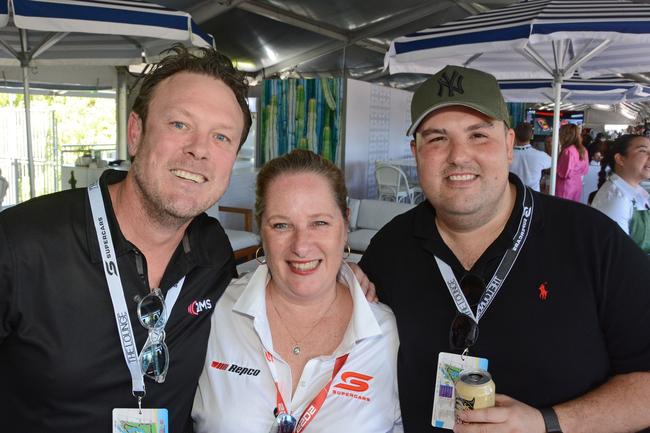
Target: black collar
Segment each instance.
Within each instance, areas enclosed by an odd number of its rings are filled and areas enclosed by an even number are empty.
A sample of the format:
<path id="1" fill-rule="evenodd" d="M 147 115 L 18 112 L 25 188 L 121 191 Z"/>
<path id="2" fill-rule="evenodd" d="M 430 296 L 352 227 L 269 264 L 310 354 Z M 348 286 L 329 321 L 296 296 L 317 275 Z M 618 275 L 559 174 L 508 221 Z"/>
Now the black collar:
<path id="1" fill-rule="evenodd" d="M 172 260 L 180 256 L 189 263 L 200 266 L 221 266 L 231 254 L 227 252 L 227 238 L 218 222 L 203 213 L 193 219 L 187 229 L 183 240 L 173 255 Z M 118 183 L 126 178 L 127 172 L 115 170 L 106 170 L 101 176 L 99 180 L 107 216 L 113 237 L 114 248 L 118 257 L 137 250 L 136 246 L 126 239 L 119 226 L 115 215 L 107 185 Z M 88 254 L 93 263 L 101 263 L 101 257 L 94 226 L 88 197 L 86 194 L 86 213 L 85 218 Z M 219 230 L 215 234 L 217 238 L 205 235 L 207 230 Z M 222 245 L 214 245 L 214 241 L 221 241 Z"/>
<path id="2" fill-rule="evenodd" d="M 511 246 L 513 237 L 517 231 L 522 211 L 524 185 L 517 176 L 510 174 L 508 182 L 516 186 L 516 196 L 513 210 L 503 230 L 495 240 L 486 250 L 476 262 L 471 271 L 480 274 L 485 278 L 492 275 L 505 251 Z M 464 272 L 464 268 L 456 257 L 443 240 L 434 221 L 436 213 L 434 207 L 426 200 L 416 208 L 414 217 L 413 236 L 420 239 L 422 247 L 433 255 L 437 256 L 450 265 L 456 271 Z M 543 221 L 543 213 L 540 205 L 540 194 L 529 189 L 530 193 L 534 195 L 535 203 L 534 213 L 531 228 L 531 233 L 540 229 Z"/>

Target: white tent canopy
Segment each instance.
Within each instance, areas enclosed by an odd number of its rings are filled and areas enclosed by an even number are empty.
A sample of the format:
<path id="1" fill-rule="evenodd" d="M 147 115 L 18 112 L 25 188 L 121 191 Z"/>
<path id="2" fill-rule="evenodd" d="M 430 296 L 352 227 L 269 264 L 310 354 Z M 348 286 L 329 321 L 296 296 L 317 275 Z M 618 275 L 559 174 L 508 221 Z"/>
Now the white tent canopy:
<path id="1" fill-rule="evenodd" d="M 496 10 L 486 12 L 401 37 L 393 41 L 384 59 L 391 73 L 408 72 L 432 74 L 448 64 L 463 65 L 491 73 L 498 79 L 527 79 L 544 78 L 553 80 L 555 106 L 559 109 L 562 83 L 577 71 L 583 78 L 617 74 L 650 71 L 650 56 L 646 55 L 650 37 L 650 5 L 624 0 L 533 0 Z M 553 161 L 550 191 L 554 194 L 557 166 L 559 115 L 556 111 L 553 129 Z"/>

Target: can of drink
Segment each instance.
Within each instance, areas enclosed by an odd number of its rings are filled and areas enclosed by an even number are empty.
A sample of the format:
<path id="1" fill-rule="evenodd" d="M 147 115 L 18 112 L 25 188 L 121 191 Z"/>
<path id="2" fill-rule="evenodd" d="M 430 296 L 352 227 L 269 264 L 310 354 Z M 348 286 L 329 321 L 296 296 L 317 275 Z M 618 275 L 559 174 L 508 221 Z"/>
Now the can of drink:
<path id="1" fill-rule="evenodd" d="M 459 422 L 458 414 L 464 410 L 471 410 L 492 407 L 495 405 L 495 384 L 492 380 L 491 376 L 487 371 L 478 369 L 476 370 L 468 370 L 462 371 L 458 379 L 455 383 L 455 402 L 456 422 Z"/>

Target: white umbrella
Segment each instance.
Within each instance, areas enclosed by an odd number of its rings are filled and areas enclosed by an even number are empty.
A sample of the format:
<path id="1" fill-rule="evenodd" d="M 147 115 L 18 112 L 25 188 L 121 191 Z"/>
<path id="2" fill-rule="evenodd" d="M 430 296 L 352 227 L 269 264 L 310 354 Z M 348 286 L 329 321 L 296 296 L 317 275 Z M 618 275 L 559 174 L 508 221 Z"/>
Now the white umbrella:
<path id="1" fill-rule="evenodd" d="M 647 54 L 650 41 L 650 5 L 623 0 L 535 0 L 480 14 L 401 37 L 392 42 L 385 60 L 391 73 L 411 72 L 432 74 L 448 64 L 468 66 L 493 74 L 498 79 L 517 79 L 552 78 L 554 83 L 555 115 L 553 125 L 553 160 L 550 193 L 555 193 L 555 176 L 557 169 L 559 111 L 562 83 L 577 71 L 584 78 L 623 73 L 650 71 L 650 58 Z"/>
<path id="2" fill-rule="evenodd" d="M 627 101 L 636 102 L 650 99 L 650 87 L 646 87 L 639 83 L 629 80 L 616 78 L 583 79 L 575 77 L 563 81 L 561 89 L 561 102 L 575 104 L 607 104 L 612 105 Z M 520 80 L 498 80 L 503 96 L 507 102 L 553 102 L 554 94 L 554 84 L 552 80 L 530 79 Z"/>
<path id="3" fill-rule="evenodd" d="M 0 65 L 20 66 L 23 72 L 30 185 L 30 196 L 35 197 L 34 172 L 29 105 L 29 67 L 53 65 L 103 65 L 124 66 L 150 60 L 175 41 L 197 46 L 214 46 L 212 37 L 200 31 L 189 14 L 143 1 L 121 1 L 117 2 L 60 0 L 0 0 Z"/>

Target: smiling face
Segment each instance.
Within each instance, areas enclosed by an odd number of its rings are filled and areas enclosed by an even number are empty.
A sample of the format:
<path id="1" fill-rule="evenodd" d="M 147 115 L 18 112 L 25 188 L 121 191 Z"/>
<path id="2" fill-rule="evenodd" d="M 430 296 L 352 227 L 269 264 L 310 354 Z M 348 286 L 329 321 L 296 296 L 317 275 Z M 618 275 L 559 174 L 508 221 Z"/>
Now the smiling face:
<path id="1" fill-rule="evenodd" d="M 306 172 L 279 175 L 268 185 L 265 198 L 265 209 L 261 217 L 261 232 L 265 254 L 274 285 L 283 295 L 303 302 L 318 299 L 325 296 L 336 288 L 336 277 L 342 262 L 342 256 L 347 237 L 347 224 L 336 201 L 330 184 L 322 175 Z"/>
<path id="2" fill-rule="evenodd" d="M 149 104 L 145 127 L 137 114 L 131 112 L 128 125 L 129 153 L 135 157 L 131 171 L 145 208 L 157 220 L 189 220 L 213 205 L 223 194 L 228 186 L 244 125 L 242 111 L 232 90 L 221 81 L 210 76 L 193 73 L 181 72 L 167 78 L 159 83 Z"/>
<path id="3" fill-rule="evenodd" d="M 615 172 L 628 182 L 635 185 L 646 179 L 650 179 L 650 140 L 645 137 L 636 137 L 631 142 L 627 148 L 626 155 L 618 154 L 615 155 L 616 166 L 615 167 Z"/>
<path id="4" fill-rule="evenodd" d="M 476 110 L 461 106 L 451 106 L 434 111 L 421 123 L 416 134 L 416 139 L 412 144 L 412 150 L 417 160 L 418 176 L 426 197 L 435 208 L 438 215 L 445 217 L 470 219 L 467 221 L 480 225 L 501 209 L 500 205 L 504 198 L 508 184 L 508 173 L 512 155 L 514 132 L 506 128 L 504 122 L 491 119 Z"/>

